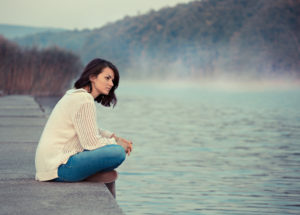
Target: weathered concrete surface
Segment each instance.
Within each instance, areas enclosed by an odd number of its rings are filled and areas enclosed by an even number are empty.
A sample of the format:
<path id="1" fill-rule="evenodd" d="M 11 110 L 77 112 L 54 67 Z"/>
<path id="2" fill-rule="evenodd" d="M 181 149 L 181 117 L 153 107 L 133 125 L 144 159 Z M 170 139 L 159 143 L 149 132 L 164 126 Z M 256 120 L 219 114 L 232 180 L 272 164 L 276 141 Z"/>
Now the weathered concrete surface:
<path id="1" fill-rule="evenodd" d="M 31 179 L 14 179 L 16 180 L 4 181 L 0 181 L 0 185 L 1 193 L 0 197 L 1 207 L 1 214 L 18 214 L 23 215 L 40 214 L 45 215 L 52 214 L 57 215 L 59 214 L 64 215 L 71 214 L 69 215 L 106 214 L 120 214 L 122 213 L 112 198 L 108 190 L 96 183 L 62 183 L 42 182 L 38 182 Z"/>
<path id="2" fill-rule="evenodd" d="M 15 214 L 30 215 L 41 214 L 45 215 L 52 214 L 76 215 L 89 214 L 124 214 L 104 184 L 83 182 L 79 183 L 41 182 L 34 181 L 35 168 L 34 165 L 34 159 L 36 146 L 47 118 L 33 98 L 29 96 L 6 96 L 0 98 L 0 195 L 0 214 L 7 214 L 11 215 Z"/>

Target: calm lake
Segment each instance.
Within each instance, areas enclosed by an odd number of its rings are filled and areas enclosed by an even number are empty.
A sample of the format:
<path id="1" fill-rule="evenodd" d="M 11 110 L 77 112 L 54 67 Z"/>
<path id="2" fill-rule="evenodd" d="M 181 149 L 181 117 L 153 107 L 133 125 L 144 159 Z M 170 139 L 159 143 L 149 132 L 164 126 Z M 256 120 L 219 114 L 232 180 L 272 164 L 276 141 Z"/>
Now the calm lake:
<path id="1" fill-rule="evenodd" d="M 98 126 L 113 131 L 118 135 L 133 141 L 134 149 L 132 153 L 118 169 L 119 177 L 117 184 L 117 199 L 118 203 L 126 214 L 214 214 L 227 215 L 300 214 L 300 88 L 284 88 L 272 87 L 262 88 L 252 87 L 251 89 L 201 86 L 184 84 L 122 83 L 116 93 L 118 97 L 118 104 L 114 109 L 98 106 Z"/>

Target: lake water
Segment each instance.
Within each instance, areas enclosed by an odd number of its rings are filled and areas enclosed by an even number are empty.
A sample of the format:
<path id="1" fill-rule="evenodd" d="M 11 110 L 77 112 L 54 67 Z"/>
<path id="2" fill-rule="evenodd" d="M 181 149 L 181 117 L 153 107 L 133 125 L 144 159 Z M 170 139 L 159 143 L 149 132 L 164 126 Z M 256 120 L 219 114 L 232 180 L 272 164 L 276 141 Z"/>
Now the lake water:
<path id="1" fill-rule="evenodd" d="M 134 144 L 134 151 L 118 169 L 119 177 L 117 184 L 117 201 L 126 214 L 226 214 L 231 215 L 296 214 L 300 214 L 300 88 L 279 89 L 275 88 L 233 89 L 180 84 L 148 84 L 124 83 L 116 92 L 118 96 L 118 105 L 113 109 L 98 106 L 98 121 L 99 127 L 108 129 L 125 138 L 132 140 Z"/>

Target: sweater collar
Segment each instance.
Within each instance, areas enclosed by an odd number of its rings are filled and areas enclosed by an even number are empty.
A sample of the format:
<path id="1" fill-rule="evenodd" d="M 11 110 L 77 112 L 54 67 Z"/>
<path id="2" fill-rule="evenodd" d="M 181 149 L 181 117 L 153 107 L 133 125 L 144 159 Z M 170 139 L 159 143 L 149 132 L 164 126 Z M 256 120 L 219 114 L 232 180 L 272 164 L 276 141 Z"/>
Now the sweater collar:
<path id="1" fill-rule="evenodd" d="M 67 94 L 71 94 L 79 92 L 84 92 L 89 93 L 83 88 L 78 88 L 80 89 L 73 88 L 71 89 L 70 89 L 65 93 Z"/>

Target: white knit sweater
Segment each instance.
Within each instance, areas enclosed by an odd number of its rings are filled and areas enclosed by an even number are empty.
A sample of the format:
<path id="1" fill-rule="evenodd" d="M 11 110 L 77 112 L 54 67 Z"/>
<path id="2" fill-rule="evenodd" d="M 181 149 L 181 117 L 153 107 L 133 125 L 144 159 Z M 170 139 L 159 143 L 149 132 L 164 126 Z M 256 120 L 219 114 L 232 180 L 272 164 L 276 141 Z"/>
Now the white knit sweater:
<path id="1" fill-rule="evenodd" d="M 84 150 L 91 150 L 110 144 L 116 144 L 115 138 L 110 138 L 113 133 L 100 129 L 98 129 L 96 121 L 96 109 L 93 96 L 81 87 L 80 89 L 71 89 L 66 92 L 53 109 L 45 126 L 38 145 L 37 147 L 35 160 L 36 172 L 36 180 L 45 181 L 53 179 L 58 177 L 57 170 L 60 165 L 67 163 L 69 157 Z"/>

